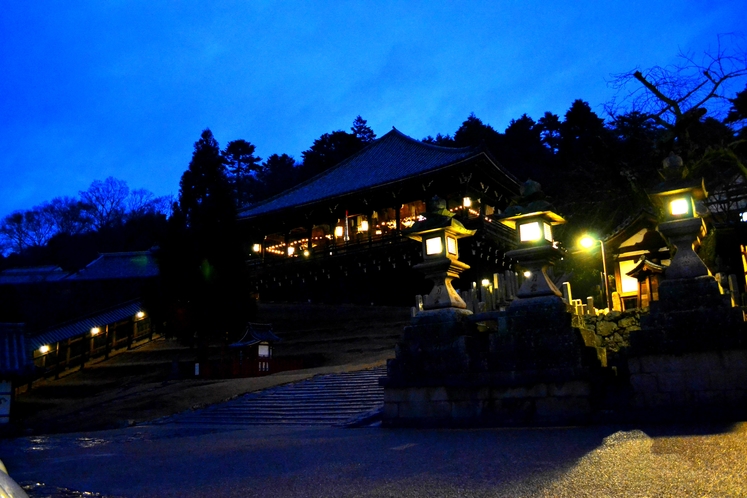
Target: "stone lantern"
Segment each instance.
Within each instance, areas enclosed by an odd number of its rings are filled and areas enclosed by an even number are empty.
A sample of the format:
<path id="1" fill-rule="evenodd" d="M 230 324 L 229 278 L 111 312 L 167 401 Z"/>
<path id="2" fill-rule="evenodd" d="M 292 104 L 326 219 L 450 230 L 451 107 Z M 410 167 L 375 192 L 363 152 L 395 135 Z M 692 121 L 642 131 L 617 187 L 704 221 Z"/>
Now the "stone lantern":
<path id="1" fill-rule="evenodd" d="M 507 252 L 506 256 L 515 260 L 530 273 L 528 277 L 517 292 L 517 297 L 523 299 L 550 296 L 562 296 L 561 292 L 553 283 L 547 274 L 547 269 L 562 257 L 562 252 L 557 246 L 553 237 L 552 230 L 553 226 L 566 223 L 562 217 L 551 211 L 537 211 L 528 213 L 505 217 L 499 220 L 503 224 L 517 231 L 519 245 L 517 249 Z"/>
<path id="2" fill-rule="evenodd" d="M 430 203 L 428 212 L 424 215 L 424 219 L 416 222 L 412 227 L 402 232 L 407 236 L 422 243 L 424 262 L 412 267 L 424 273 L 425 277 L 433 281 L 434 287 L 425 299 L 423 307 L 425 310 L 447 308 L 466 308 L 466 304 L 457 293 L 453 287 L 451 281 L 459 276 L 464 270 L 470 269 L 468 265 L 458 260 L 458 239 L 474 235 L 475 231 L 465 228 L 446 207 L 445 201 L 435 196 Z"/>
<path id="3" fill-rule="evenodd" d="M 665 279 L 675 279 L 692 278 L 710 275 L 709 270 L 697 254 L 695 250 L 706 233 L 706 225 L 695 209 L 695 201 L 704 199 L 707 195 L 702 179 L 695 181 L 667 181 L 648 194 L 653 202 L 663 208 L 665 221 L 659 223 L 658 230 L 678 249 L 665 273 Z"/>

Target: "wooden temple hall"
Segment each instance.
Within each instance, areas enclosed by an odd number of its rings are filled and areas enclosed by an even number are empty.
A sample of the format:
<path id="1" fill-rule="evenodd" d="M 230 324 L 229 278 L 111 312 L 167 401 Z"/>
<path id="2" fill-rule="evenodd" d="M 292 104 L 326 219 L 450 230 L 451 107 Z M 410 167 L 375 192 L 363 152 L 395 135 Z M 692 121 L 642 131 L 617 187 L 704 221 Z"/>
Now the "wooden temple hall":
<path id="1" fill-rule="evenodd" d="M 445 199 L 450 210 L 469 228 L 477 229 L 476 236 L 460 241 L 460 258 L 473 267 L 456 284 L 463 289 L 504 269 L 503 253 L 512 247 L 514 237 L 509 229 L 494 219 L 519 193 L 519 181 L 482 148 L 448 148 L 420 142 L 394 129 L 351 157 L 317 176 L 282 193 L 240 211 L 238 217 L 255 289 L 263 299 L 338 301 L 383 304 L 408 304 L 414 295 L 429 290 L 422 275 L 412 270 L 412 266 L 422 261 L 420 244 L 402 235 L 401 231 L 416 222 L 426 211 L 428 201 L 435 196 Z"/>

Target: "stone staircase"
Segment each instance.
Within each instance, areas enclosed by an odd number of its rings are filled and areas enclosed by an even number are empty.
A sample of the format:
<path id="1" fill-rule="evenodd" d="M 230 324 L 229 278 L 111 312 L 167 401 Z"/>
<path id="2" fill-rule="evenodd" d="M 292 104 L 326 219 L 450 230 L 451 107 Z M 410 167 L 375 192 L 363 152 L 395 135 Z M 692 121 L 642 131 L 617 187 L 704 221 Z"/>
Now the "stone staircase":
<path id="1" fill-rule="evenodd" d="M 153 424 L 166 424 L 240 426 L 247 425 L 346 425 L 356 420 L 360 422 L 368 414 L 383 406 L 383 389 L 378 384 L 378 379 L 386 374 L 385 366 L 379 368 L 345 373 L 317 376 L 307 380 L 247 394 L 233 400 L 190 412 L 186 412 L 154 421 Z"/>

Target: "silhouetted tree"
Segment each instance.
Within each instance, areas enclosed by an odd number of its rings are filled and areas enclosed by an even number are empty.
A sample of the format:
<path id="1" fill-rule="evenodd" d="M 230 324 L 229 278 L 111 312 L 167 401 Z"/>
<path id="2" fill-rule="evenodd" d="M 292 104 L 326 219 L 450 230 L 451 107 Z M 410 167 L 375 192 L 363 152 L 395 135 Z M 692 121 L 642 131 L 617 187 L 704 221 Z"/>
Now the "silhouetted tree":
<path id="1" fill-rule="evenodd" d="M 79 192 L 82 201 L 88 207 L 95 229 L 100 229 L 103 227 L 110 227 L 116 224 L 120 224 L 124 221 L 124 217 L 126 210 L 126 200 L 129 193 L 129 189 L 125 181 L 116 179 L 113 177 L 108 177 L 104 181 L 96 180 L 91 184 L 87 190 Z"/>
<path id="2" fill-rule="evenodd" d="M 188 327 L 175 329 L 184 339 L 191 339 L 194 335 L 203 346 L 209 341 L 239 332 L 245 323 L 251 306 L 247 290 L 244 259 L 236 226 L 236 209 L 220 148 L 211 131 L 207 128 L 195 144 L 191 161 L 180 182 L 179 205 L 170 222 L 169 237 L 165 242 L 159 255 L 171 309 L 176 306 L 189 316 Z"/>
<path id="3" fill-rule="evenodd" d="M 254 145 L 242 139 L 229 142 L 223 152 L 223 156 L 228 170 L 229 180 L 232 185 L 237 207 L 251 202 L 249 193 L 250 187 L 250 183 L 254 176 L 260 169 L 261 158 L 254 155 L 256 149 Z"/>
<path id="4" fill-rule="evenodd" d="M 56 230 L 57 234 L 76 235 L 84 233 L 93 229 L 93 220 L 91 216 L 89 207 L 84 203 L 81 200 L 65 196 L 52 199 L 49 204 L 49 208 Z"/>
<path id="5" fill-rule="evenodd" d="M 259 175 L 259 178 L 262 190 L 260 199 L 269 197 L 279 193 L 295 185 L 298 171 L 294 158 L 286 154 L 279 155 L 273 154 L 267 158 Z"/>
<path id="6" fill-rule="evenodd" d="M 560 146 L 561 126 L 561 122 L 558 115 L 546 111 L 542 118 L 537 121 L 537 125 L 542 143 L 554 154 L 558 152 Z"/>
<path id="7" fill-rule="evenodd" d="M 323 134 L 320 138 L 315 140 L 312 146 L 307 150 L 302 152 L 303 160 L 303 165 L 298 169 L 301 176 L 301 180 L 309 178 L 322 172 L 339 163 L 362 149 L 365 144 L 356 135 L 347 133 L 343 131 L 333 131 L 335 132 Z"/>
<path id="8" fill-rule="evenodd" d="M 679 63 L 667 67 L 655 66 L 642 71 L 637 69 L 617 75 L 610 84 L 616 89 L 619 101 L 615 100 L 607 104 L 608 114 L 616 116 L 620 107 L 641 112 L 666 131 L 660 137 L 660 154 L 664 156 L 671 150 L 677 149 L 687 164 L 703 152 L 691 150 L 690 132 L 706 115 L 720 120 L 728 116 L 729 96 L 737 82 L 747 77 L 747 50 L 744 45 L 744 39 L 736 35 L 719 35 L 716 50 L 707 50 L 698 56 L 688 53 L 679 53 Z M 735 48 L 728 50 L 722 47 L 721 41 L 727 37 L 731 38 Z"/>
<path id="9" fill-rule="evenodd" d="M 376 135 L 372 129 L 367 125 L 367 121 L 359 115 L 355 118 L 351 130 L 354 136 L 356 136 L 362 143 L 366 144 L 371 142 L 376 139 Z"/>
<path id="10" fill-rule="evenodd" d="M 456 147 L 453 138 L 449 134 L 445 135 L 438 133 L 435 138 L 429 135 L 421 140 L 422 142 L 445 147 Z"/>

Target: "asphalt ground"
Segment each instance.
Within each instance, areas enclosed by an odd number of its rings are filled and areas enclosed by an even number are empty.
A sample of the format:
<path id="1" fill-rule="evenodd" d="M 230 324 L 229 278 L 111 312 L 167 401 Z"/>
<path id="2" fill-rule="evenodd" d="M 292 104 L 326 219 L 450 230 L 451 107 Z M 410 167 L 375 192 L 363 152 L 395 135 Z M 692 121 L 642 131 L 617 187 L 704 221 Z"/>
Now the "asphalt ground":
<path id="1" fill-rule="evenodd" d="M 0 441 L 0 455 L 12 477 L 22 484 L 42 483 L 55 489 L 64 488 L 112 497 L 489 497 L 499 496 L 566 497 L 644 496 L 701 497 L 747 496 L 747 423 L 721 426 L 654 426 L 646 428 L 604 426 L 552 428 L 449 430 L 265 426 L 236 430 L 207 426 L 185 428 L 174 425 L 133 427 L 108 431 L 28 437 Z"/>

